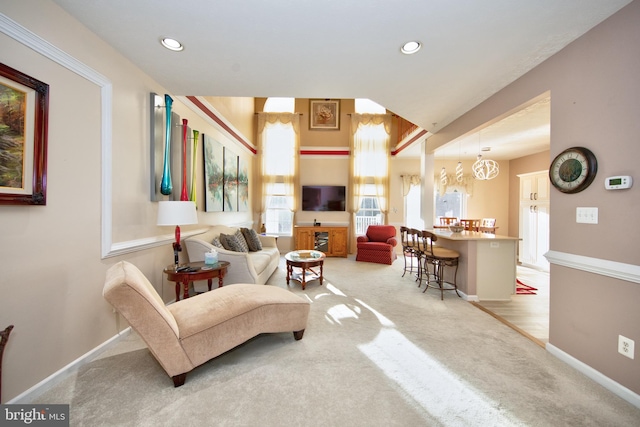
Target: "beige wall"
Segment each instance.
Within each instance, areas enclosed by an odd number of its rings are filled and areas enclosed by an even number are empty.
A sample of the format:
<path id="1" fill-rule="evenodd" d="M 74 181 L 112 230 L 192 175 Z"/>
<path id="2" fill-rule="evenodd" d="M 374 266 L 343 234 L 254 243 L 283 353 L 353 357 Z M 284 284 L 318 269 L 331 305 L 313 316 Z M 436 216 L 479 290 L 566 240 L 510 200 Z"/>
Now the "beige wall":
<path id="1" fill-rule="evenodd" d="M 254 98 L 250 97 L 219 97 L 207 96 L 203 98 L 213 106 L 218 113 L 232 124 L 237 131 L 248 141 L 253 141 L 254 125 L 255 121 L 254 117 L 255 109 L 255 105 Z"/>
<path id="2" fill-rule="evenodd" d="M 96 86 L 0 33 L 1 61 L 51 85 L 47 207 L 3 206 L 0 227 L 2 269 L 0 280 L 0 327 L 16 325 L 4 354 L 3 399 L 11 399 L 101 344 L 126 326 L 100 296 L 106 268 L 123 258 L 138 265 L 166 299 L 171 298 L 172 286 L 163 279 L 161 270 L 172 258 L 168 241 L 158 247 L 106 259 L 100 258 L 101 197 L 100 96 Z M 551 191 L 551 250 L 638 265 L 637 244 L 640 231 L 619 226 L 633 222 L 640 208 L 639 185 L 627 191 L 606 192 L 601 181 L 607 175 L 633 174 L 640 147 L 635 141 L 640 133 L 637 74 L 640 60 L 636 45 L 640 35 L 640 4 L 637 0 L 574 43 L 429 139 L 429 144 L 437 147 L 495 118 L 506 115 L 545 91 L 552 91 L 550 157 L 575 144 L 590 147 L 599 159 L 597 182 L 579 195 L 566 195 Z M 113 234 L 115 243 L 167 235 L 172 231 L 155 225 L 156 205 L 148 201 L 148 93 L 165 91 L 51 2 L 40 1 L 37 15 L 26 2 L 4 2 L 0 8 L 6 15 L 108 78 L 113 83 Z M 640 393 L 640 357 L 631 360 L 616 354 L 618 333 L 640 342 L 640 310 L 640 285 L 552 264 L 551 275 L 551 316 L 550 343 L 632 390 Z M 210 133 L 248 159 L 250 155 L 213 126 L 178 103 L 175 108 L 203 133 Z M 200 202 L 200 224 L 235 224 L 251 220 L 251 213 L 204 213 Z M 329 142 L 328 132 L 303 132 L 302 146 L 347 146 L 348 138 Z M 600 210 L 599 225 L 575 224 L 576 206 L 597 206 Z M 420 165 L 393 160 L 391 186 L 397 190 L 399 175 Z M 321 170 L 343 177 L 321 163 L 306 178 L 318 178 Z M 249 118 L 243 114 L 232 122 L 243 132 Z M 394 213 L 389 222 L 402 222 L 400 213 Z M 308 105 L 299 109 L 308 122 Z M 400 199 L 392 195 L 391 206 L 400 205 Z M 348 129 L 343 115 L 340 134 Z M 201 201 L 204 188 L 201 180 L 198 189 Z M 506 175 L 511 183 L 516 167 Z M 343 103 L 343 114 L 350 109 Z"/>
<path id="3" fill-rule="evenodd" d="M 149 92 L 162 93 L 166 91 L 51 2 L 40 1 L 38 14 L 33 13 L 33 4 L 28 2 L 3 2 L 1 12 L 109 80 L 112 85 L 112 185 L 113 207 L 105 211 L 112 213 L 113 243 L 133 246 L 134 253 L 101 259 L 101 178 L 102 166 L 101 143 L 101 96 L 99 87 L 10 37 L 0 34 L 2 62 L 50 85 L 48 148 L 47 206 L 0 206 L 2 214 L 0 255 L 2 270 L 0 277 L 0 328 L 16 325 L 4 353 L 2 394 L 3 402 L 12 399 L 75 360 L 99 346 L 126 327 L 126 323 L 116 315 L 101 297 L 106 268 L 122 259 L 132 262 L 144 272 L 167 302 L 174 297 L 173 284 L 163 279 L 162 268 L 173 260 L 170 242 L 173 229 L 155 226 L 157 204 L 149 201 Z M 230 139 L 179 102 L 174 102 L 174 110 L 188 119 L 191 127 L 212 135 L 241 155 L 251 160 L 250 154 L 237 146 Z M 198 190 L 200 203 L 199 224 L 250 222 L 250 213 L 203 213 L 202 156 L 200 152 Z M 140 240 L 160 240 L 159 247 L 135 251 L 135 241 Z M 249 117 L 237 122 L 254 120 L 252 107 Z M 183 227 L 184 234 L 198 226 Z"/>
<path id="4" fill-rule="evenodd" d="M 550 236 L 551 250 L 578 261 L 580 256 L 589 257 L 588 265 L 602 260 L 623 263 L 636 272 L 640 261 L 637 248 L 640 238 L 640 228 L 623 226 L 634 223 L 640 210 L 640 185 L 625 191 L 605 191 L 603 181 L 606 176 L 633 174 L 638 171 L 636 158 L 640 158 L 640 145 L 636 142 L 640 133 L 640 122 L 637 118 L 640 95 L 637 72 L 640 66 L 640 52 L 636 46 L 640 36 L 640 1 L 634 1 L 585 35 L 427 140 L 431 150 L 486 123 L 509 114 L 530 100 L 549 91 L 551 95 L 551 146 L 548 161 L 564 149 L 577 145 L 591 148 L 598 160 L 598 174 L 593 184 L 581 193 L 569 195 L 551 189 Z M 640 393 L 640 356 L 632 360 L 617 354 L 618 335 L 623 335 L 640 344 L 640 284 L 584 271 L 573 262 L 574 268 L 551 264 L 550 344 L 569 356 L 582 362 L 636 393 Z M 596 225 L 575 223 L 576 207 L 598 207 L 600 222 Z M 511 173 L 518 173 L 519 165 Z"/>
<path id="5" fill-rule="evenodd" d="M 469 196 L 467 199 L 467 218 L 471 219 L 496 218 L 496 223 L 498 227 L 498 234 L 509 235 L 509 189 L 510 181 L 509 179 L 510 161 L 500 161 L 499 164 L 500 171 L 497 177 L 491 180 L 484 181 L 474 180 L 472 185 L 469 189 Z M 434 178 L 436 185 L 439 181 L 441 168 L 445 167 L 447 174 L 453 174 L 455 177 L 455 169 L 459 160 L 440 160 L 436 159 L 434 165 Z M 473 164 L 475 160 L 462 160 L 464 175 L 471 174 Z"/>

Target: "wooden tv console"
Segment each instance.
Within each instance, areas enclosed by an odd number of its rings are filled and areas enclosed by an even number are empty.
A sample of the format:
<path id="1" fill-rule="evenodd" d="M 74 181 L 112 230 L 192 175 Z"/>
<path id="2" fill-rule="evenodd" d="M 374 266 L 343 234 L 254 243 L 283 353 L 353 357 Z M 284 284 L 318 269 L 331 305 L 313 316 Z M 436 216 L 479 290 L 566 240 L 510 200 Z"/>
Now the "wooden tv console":
<path id="1" fill-rule="evenodd" d="M 348 253 L 348 227 L 338 226 L 294 226 L 295 246 L 295 250 L 317 250 L 322 252 L 329 257 L 347 257 Z"/>

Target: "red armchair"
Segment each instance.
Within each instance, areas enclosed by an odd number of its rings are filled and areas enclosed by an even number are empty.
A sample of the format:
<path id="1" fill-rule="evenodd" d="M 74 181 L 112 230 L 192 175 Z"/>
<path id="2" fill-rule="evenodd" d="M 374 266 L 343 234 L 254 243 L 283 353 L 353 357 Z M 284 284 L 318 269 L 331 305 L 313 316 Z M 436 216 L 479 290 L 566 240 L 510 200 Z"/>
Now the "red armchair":
<path id="1" fill-rule="evenodd" d="M 357 236 L 357 250 L 356 261 L 360 261 L 387 264 L 391 264 L 396 260 L 397 256 L 394 249 L 397 245 L 396 228 L 391 225 L 370 225 L 367 229 L 366 236 Z"/>

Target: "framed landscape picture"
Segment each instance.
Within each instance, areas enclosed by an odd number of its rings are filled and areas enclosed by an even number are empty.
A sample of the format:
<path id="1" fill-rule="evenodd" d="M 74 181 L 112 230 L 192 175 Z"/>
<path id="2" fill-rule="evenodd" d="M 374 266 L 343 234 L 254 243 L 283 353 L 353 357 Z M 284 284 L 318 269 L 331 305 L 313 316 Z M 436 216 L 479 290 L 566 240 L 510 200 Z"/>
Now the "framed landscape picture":
<path id="1" fill-rule="evenodd" d="M 46 205 L 48 105 L 49 86 L 0 62 L 0 204 L 27 205 Z"/>
<path id="2" fill-rule="evenodd" d="M 340 130 L 340 100 L 330 100 L 310 99 L 310 123 L 309 128 L 312 130 Z"/>

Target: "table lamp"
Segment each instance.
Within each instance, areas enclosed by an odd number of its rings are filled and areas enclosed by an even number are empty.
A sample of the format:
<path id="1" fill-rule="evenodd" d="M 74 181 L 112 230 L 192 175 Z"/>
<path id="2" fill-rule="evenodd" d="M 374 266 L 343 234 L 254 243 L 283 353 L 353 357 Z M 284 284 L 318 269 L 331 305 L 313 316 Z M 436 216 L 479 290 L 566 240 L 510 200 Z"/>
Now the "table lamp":
<path id="1" fill-rule="evenodd" d="M 173 243 L 175 268 L 179 266 L 179 257 L 177 253 L 181 251 L 180 238 L 180 225 L 198 224 L 198 220 L 195 202 L 190 201 L 159 201 L 157 223 L 158 226 L 175 226 L 175 242 Z"/>

